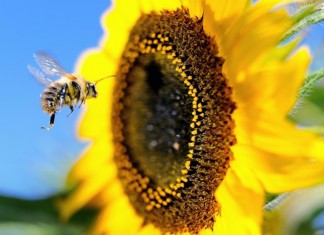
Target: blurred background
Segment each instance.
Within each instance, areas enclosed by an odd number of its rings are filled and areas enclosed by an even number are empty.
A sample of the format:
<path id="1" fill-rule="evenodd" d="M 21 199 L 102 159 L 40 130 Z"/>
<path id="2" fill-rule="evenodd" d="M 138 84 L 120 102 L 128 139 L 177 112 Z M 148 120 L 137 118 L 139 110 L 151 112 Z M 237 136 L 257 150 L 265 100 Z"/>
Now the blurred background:
<path id="1" fill-rule="evenodd" d="M 0 194 L 10 196 L 28 198 L 40 198 L 62 189 L 67 172 L 82 150 L 86 143 L 79 141 L 76 136 L 76 122 L 81 110 L 77 110 L 67 119 L 68 109 L 64 110 L 57 114 L 55 126 L 49 131 L 43 130 L 40 126 L 47 126 L 49 122 L 49 116 L 42 111 L 40 105 L 40 95 L 44 88 L 37 81 L 27 70 L 27 64 L 36 65 L 32 55 L 35 51 L 42 50 L 47 52 L 55 58 L 67 71 L 72 72 L 79 56 L 86 49 L 96 47 L 102 35 L 100 20 L 101 16 L 110 4 L 108 0 L 87 1 L 83 0 L 75 1 L 66 1 L 62 0 L 50 1 L 33 0 L 25 1 L 12 0 L 1 3 L 0 12 L 0 71 L 2 88 L 0 94 L 0 144 L 1 148 L 0 157 Z"/>

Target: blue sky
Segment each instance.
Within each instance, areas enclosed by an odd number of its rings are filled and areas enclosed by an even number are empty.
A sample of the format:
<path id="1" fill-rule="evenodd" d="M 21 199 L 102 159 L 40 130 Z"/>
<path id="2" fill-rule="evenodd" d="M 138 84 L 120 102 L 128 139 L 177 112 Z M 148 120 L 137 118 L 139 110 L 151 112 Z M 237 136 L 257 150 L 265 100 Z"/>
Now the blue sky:
<path id="1" fill-rule="evenodd" d="M 52 55 L 69 71 L 73 71 L 76 62 L 80 54 L 85 50 L 96 46 L 102 35 L 102 30 L 100 24 L 100 17 L 109 5 L 109 0 L 84 1 L 86 0 L 72 1 L 59 0 L 53 1 L 33 0 L 25 1 L 11 0 L 1 4 L 0 11 L 0 28 L 1 32 L 0 55 L 0 70 L 2 85 L 0 96 L 1 115 L 0 120 L 0 143 L 1 148 L 0 157 L 0 194 L 31 198 L 44 196 L 59 189 L 63 186 L 66 173 L 86 144 L 81 142 L 75 137 L 76 122 L 79 112 L 77 111 L 67 118 L 68 110 L 64 110 L 57 115 L 56 124 L 51 131 L 44 131 L 39 127 L 48 125 L 49 116 L 42 112 L 40 105 L 40 94 L 43 88 L 28 72 L 26 66 L 34 63 L 32 55 L 35 51 L 44 50 Z"/>
<path id="2" fill-rule="evenodd" d="M 87 1 L 83 0 L 75 1 L 58 0 L 54 1 L 34 0 L 25 1 L 11 0 L 1 4 L 0 11 L 0 28 L 1 32 L 0 55 L 0 70 L 2 85 L 0 96 L 1 113 L 0 118 L 0 143 L 1 148 L 0 157 L 0 194 L 19 197 L 32 198 L 45 196 L 62 188 L 64 184 L 64 180 L 67 172 L 85 146 L 85 142 L 80 142 L 75 135 L 76 123 L 79 111 L 74 112 L 68 119 L 66 116 L 70 110 L 64 110 L 57 115 L 56 124 L 51 131 L 44 131 L 39 127 L 48 125 L 49 116 L 42 112 L 40 105 L 40 94 L 43 89 L 26 69 L 27 65 L 34 63 L 32 55 L 35 51 L 45 50 L 55 57 L 68 71 L 72 71 L 79 56 L 86 49 L 96 47 L 103 33 L 100 24 L 100 18 L 102 14 L 109 5 L 109 0 Z M 324 31 L 323 25 L 319 25 L 308 31 L 310 40 L 306 41 L 311 44 L 318 57 L 323 57 Z M 312 68 L 323 67 L 323 60 L 316 60 Z M 322 53 L 315 49 L 322 43 Z"/>

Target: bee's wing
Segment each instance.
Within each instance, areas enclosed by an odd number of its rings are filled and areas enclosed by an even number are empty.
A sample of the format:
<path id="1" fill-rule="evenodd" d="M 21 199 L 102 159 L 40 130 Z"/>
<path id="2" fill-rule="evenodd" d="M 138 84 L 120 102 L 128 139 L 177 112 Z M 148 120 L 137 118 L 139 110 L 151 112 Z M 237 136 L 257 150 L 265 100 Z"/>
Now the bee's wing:
<path id="1" fill-rule="evenodd" d="M 36 68 L 32 66 L 28 65 L 27 68 L 29 71 L 37 80 L 39 82 L 43 85 L 45 85 L 45 86 L 51 83 L 52 81 L 53 83 L 53 80 L 47 77 L 46 76 L 46 75 Z"/>
<path id="2" fill-rule="evenodd" d="M 54 60 L 51 56 L 44 52 L 40 51 L 38 52 L 37 52 L 33 55 L 36 61 L 40 67 L 45 73 L 50 75 L 67 76 L 70 74 Z"/>

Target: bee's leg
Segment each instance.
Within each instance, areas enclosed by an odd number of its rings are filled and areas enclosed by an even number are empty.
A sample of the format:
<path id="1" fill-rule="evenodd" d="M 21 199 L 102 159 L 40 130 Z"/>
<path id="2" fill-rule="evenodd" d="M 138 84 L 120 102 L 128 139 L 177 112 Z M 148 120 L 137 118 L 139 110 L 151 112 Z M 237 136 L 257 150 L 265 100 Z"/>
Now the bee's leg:
<path id="1" fill-rule="evenodd" d="M 71 83 L 74 88 L 75 92 L 74 97 L 74 99 L 78 101 L 76 102 L 77 104 L 79 100 L 80 102 L 81 96 L 81 88 L 79 84 L 73 81 Z M 72 108 L 71 111 L 72 112 L 73 112 Z"/>
<path id="2" fill-rule="evenodd" d="M 53 113 L 50 118 L 50 128 L 54 125 L 55 117 L 55 113 Z"/>
<path id="3" fill-rule="evenodd" d="M 55 113 L 53 113 L 50 118 L 50 123 L 48 127 L 40 127 L 43 129 L 50 130 L 54 124 L 55 118 Z"/>
<path id="4" fill-rule="evenodd" d="M 79 84 L 73 81 L 72 81 L 71 85 L 72 83 L 72 85 L 75 89 L 75 96 L 74 94 L 75 98 L 75 99 L 79 100 L 81 96 L 81 88 Z"/>
<path id="5" fill-rule="evenodd" d="M 70 111 L 72 111 L 66 116 L 68 117 L 72 114 L 74 110 L 74 106 L 72 105 L 68 106 L 70 107 Z"/>
<path id="6" fill-rule="evenodd" d="M 81 106 L 85 103 L 85 99 L 82 99 L 80 103 L 79 108 L 81 108 Z"/>
<path id="7" fill-rule="evenodd" d="M 64 104 L 64 100 L 67 94 L 68 86 L 66 83 L 62 88 L 62 89 L 59 94 L 59 96 L 58 94 L 59 103 L 58 107 L 56 111 L 60 110 L 62 108 Z"/>

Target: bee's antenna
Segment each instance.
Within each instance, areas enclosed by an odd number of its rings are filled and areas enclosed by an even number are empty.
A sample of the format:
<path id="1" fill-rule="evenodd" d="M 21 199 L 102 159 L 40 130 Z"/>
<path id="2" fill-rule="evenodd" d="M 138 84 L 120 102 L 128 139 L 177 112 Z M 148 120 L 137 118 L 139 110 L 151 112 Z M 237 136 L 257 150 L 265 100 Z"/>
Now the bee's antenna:
<path id="1" fill-rule="evenodd" d="M 95 85 L 99 82 L 103 80 L 111 77 L 115 77 L 117 75 L 110 75 L 105 77 L 104 77 L 94 82 Z"/>

